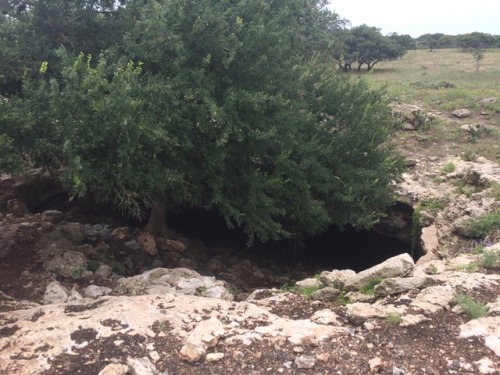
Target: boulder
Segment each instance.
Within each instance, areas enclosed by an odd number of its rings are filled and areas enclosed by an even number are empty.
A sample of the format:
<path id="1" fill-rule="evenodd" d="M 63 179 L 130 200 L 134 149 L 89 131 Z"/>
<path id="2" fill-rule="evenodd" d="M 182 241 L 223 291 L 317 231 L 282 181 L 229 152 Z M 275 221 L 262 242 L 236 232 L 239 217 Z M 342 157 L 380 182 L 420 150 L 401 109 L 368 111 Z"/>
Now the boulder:
<path id="1" fill-rule="evenodd" d="M 308 279 L 301 280 L 296 282 L 295 285 L 299 287 L 306 288 L 318 288 L 322 286 L 323 285 L 320 280 L 319 280 L 315 278 L 306 278 Z"/>
<path id="2" fill-rule="evenodd" d="M 113 363 L 108 365 L 99 372 L 98 375 L 125 375 L 129 374 L 129 367 L 125 365 L 121 364 L 115 364 Z"/>
<path id="3" fill-rule="evenodd" d="M 342 292 L 338 289 L 334 287 L 325 287 L 314 292 L 310 297 L 314 300 L 325 302 L 335 302 L 338 298 Z"/>
<path id="4" fill-rule="evenodd" d="M 334 270 L 332 271 L 323 271 L 320 276 L 320 281 L 325 285 L 334 287 L 340 289 L 344 288 L 345 282 L 357 274 L 352 270 Z"/>
<path id="5" fill-rule="evenodd" d="M 348 290 L 356 290 L 361 288 L 374 279 L 380 278 L 383 279 L 395 277 L 402 277 L 409 276 L 412 272 L 414 268 L 414 262 L 412 258 L 409 254 L 405 253 L 388 259 L 382 263 L 361 272 L 347 280 L 344 287 Z"/>
<path id="6" fill-rule="evenodd" d="M 348 304 L 346 307 L 346 311 L 348 319 L 354 324 L 359 326 L 363 324 L 366 320 L 374 318 L 384 318 L 392 314 L 403 316 L 406 311 L 407 307 L 403 306 L 385 305 L 364 303 L 360 302 L 357 302 L 352 304 Z"/>
<path id="7" fill-rule="evenodd" d="M 183 268 L 168 269 L 164 268 L 157 268 L 145 272 L 137 276 L 126 278 L 120 278 L 114 291 L 116 294 L 129 295 L 154 294 L 176 293 L 188 295 L 194 295 L 212 298 L 217 298 L 227 300 L 234 300 L 233 296 L 226 287 L 226 282 L 217 280 L 213 277 L 203 276 L 195 271 L 189 269 Z"/>
<path id="8" fill-rule="evenodd" d="M 17 199 L 11 199 L 7 201 L 7 205 L 6 207 L 7 213 L 11 214 L 17 217 L 22 217 L 30 213 L 25 203 Z"/>
<path id="9" fill-rule="evenodd" d="M 180 355 L 186 360 L 190 362 L 195 362 L 201 359 L 206 353 L 207 349 L 214 347 L 217 345 L 219 337 L 221 337 L 225 332 L 222 322 L 216 318 L 213 317 L 198 324 L 188 337 L 180 351 Z"/>
<path id="10" fill-rule="evenodd" d="M 98 298 L 98 297 L 110 294 L 112 291 L 112 289 L 107 287 L 94 285 L 90 285 L 84 289 L 83 292 L 86 297 L 94 298 Z"/>
<path id="11" fill-rule="evenodd" d="M 85 256 L 80 252 L 76 251 L 66 251 L 61 254 L 56 255 L 48 261 L 44 262 L 44 266 L 47 271 L 50 271 L 64 277 L 80 278 L 82 274 L 87 268 L 87 260 Z"/>
<path id="12" fill-rule="evenodd" d="M 472 112 L 470 110 L 466 109 L 457 109 L 458 110 L 454 110 L 452 113 L 453 116 L 459 118 L 467 118 L 471 116 L 472 114 Z"/>
<path id="13" fill-rule="evenodd" d="M 451 302 L 454 297 L 455 293 L 455 289 L 448 285 L 443 286 L 439 285 L 429 287 L 420 292 L 414 300 L 410 304 L 411 308 L 418 309 L 424 312 L 433 313 L 440 311 L 449 307 L 449 303 Z"/>
<path id="14" fill-rule="evenodd" d="M 148 232 L 143 232 L 145 233 L 142 233 L 138 236 L 137 241 L 138 242 L 141 249 L 146 253 L 152 256 L 154 256 L 158 254 L 158 250 L 156 244 L 155 238 L 152 234 Z"/>
<path id="15" fill-rule="evenodd" d="M 407 278 L 393 278 L 385 279 L 380 283 L 374 287 L 374 293 L 376 297 L 381 297 L 394 294 L 403 292 L 414 289 L 422 289 L 432 285 L 435 281 L 430 277 L 409 277 Z"/>
<path id="16" fill-rule="evenodd" d="M 79 223 L 75 222 L 70 222 L 72 223 L 67 223 L 61 226 L 60 228 L 64 235 L 71 241 L 78 244 L 82 242 L 85 238 L 86 232 L 85 226 Z"/>

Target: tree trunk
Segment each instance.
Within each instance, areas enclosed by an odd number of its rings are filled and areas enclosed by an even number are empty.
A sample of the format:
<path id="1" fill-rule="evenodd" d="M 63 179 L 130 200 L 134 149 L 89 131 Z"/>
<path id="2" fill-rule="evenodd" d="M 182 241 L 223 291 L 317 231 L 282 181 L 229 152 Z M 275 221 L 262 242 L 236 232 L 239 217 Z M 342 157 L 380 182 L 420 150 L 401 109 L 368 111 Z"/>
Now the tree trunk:
<path id="1" fill-rule="evenodd" d="M 162 203 L 154 202 L 152 206 L 150 216 L 147 224 L 145 228 L 145 231 L 149 232 L 154 235 L 161 236 L 166 236 L 167 232 L 167 221 L 166 204 Z"/>

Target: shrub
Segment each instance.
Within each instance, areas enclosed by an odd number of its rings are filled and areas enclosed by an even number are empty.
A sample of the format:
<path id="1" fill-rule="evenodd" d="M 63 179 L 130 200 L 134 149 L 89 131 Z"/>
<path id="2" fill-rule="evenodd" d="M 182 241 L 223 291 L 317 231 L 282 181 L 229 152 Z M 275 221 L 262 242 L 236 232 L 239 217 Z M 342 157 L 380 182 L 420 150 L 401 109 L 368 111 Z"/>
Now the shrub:
<path id="1" fill-rule="evenodd" d="M 481 262 L 481 266 L 488 269 L 499 268 L 500 268 L 500 250 L 489 250 L 483 252 L 483 258 Z"/>
<path id="2" fill-rule="evenodd" d="M 402 322 L 402 318 L 399 314 L 393 313 L 391 313 L 386 316 L 387 323 L 388 322 L 394 325 L 398 325 Z"/>
<path id="3" fill-rule="evenodd" d="M 462 293 L 458 293 L 452 301 L 459 305 L 463 312 L 467 314 L 470 318 L 475 319 L 482 317 L 487 315 L 489 308 L 483 304 L 476 301 L 467 295 Z"/>
<path id="4" fill-rule="evenodd" d="M 470 219 L 466 221 L 462 224 L 461 230 L 461 234 L 467 237 L 478 238 L 483 238 L 490 234 L 500 230 L 500 212 L 491 212 L 483 215 L 476 219 Z"/>
<path id="5" fill-rule="evenodd" d="M 442 167 L 442 171 L 445 173 L 450 173 L 455 171 L 456 167 L 454 163 L 453 162 L 449 162 Z"/>

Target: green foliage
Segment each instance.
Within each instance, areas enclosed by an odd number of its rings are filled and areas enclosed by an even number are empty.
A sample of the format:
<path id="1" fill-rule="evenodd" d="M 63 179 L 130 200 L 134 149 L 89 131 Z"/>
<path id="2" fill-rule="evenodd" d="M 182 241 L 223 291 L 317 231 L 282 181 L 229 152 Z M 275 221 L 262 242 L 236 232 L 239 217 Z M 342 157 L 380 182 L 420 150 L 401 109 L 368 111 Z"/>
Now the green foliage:
<path id="1" fill-rule="evenodd" d="M 90 272 L 95 272 L 99 267 L 101 265 L 100 261 L 96 260 L 90 260 L 87 265 L 87 270 L 92 271 Z"/>
<path id="2" fill-rule="evenodd" d="M 391 313 L 386 316 L 386 321 L 393 325 L 398 325 L 402 322 L 402 318 L 401 315 L 395 313 Z"/>
<path id="3" fill-rule="evenodd" d="M 455 270 L 460 271 L 471 273 L 473 273 L 477 271 L 479 269 L 480 265 L 478 262 L 472 262 L 466 265 L 460 265 L 455 268 Z"/>
<path id="4" fill-rule="evenodd" d="M 383 280 L 383 278 L 377 277 L 378 278 L 374 278 L 367 283 L 367 284 L 360 288 L 360 292 L 367 295 L 374 295 L 374 289 L 376 285 L 380 284 Z"/>
<path id="5" fill-rule="evenodd" d="M 445 173 L 450 173 L 455 171 L 456 167 L 454 163 L 453 162 L 449 162 L 442 167 L 442 171 Z"/>
<path id="6" fill-rule="evenodd" d="M 480 244 L 476 246 L 471 250 L 472 254 L 476 255 L 483 254 L 484 248 L 485 250 L 485 246 L 484 244 Z"/>
<path id="7" fill-rule="evenodd" d="M 496 269 L 500 268 L 500 250 L 488 250 L 483 252 L 483 256 L 481 262 L 481 266 L 487 269 Z"/>
<path id="8" fill-rule="evenodd" d="M 468 295 L 462 293 L 458 293 L 454 298 L 453 301 L 460 306 L 463 312 L 467 314 L 471 319 L 475 319 L 486 316 L 488 313 L 488 307 L 481 303 L 477 302 Z"/>
<path id="9" fill-rule="evenodd" d="M 491 212 L 482 215 L 478 218 L 474 219 L 470 219 L 462 224 L 461 233 L 467 237 L 478 238 L 484 238 L 489 235 L 497 231 L 500 231 L 500 212 Z"/>
<path id="10" fill-rule="evenodd" d="M 487 195 L 495 199 L 496 202 L 500 201 L 500 183 L 499 183 L 495 181 L 491 182 L 489 187 L 490 189 L 490 190 Z"/>
<path id="11" fill-rule="evenodd" d="M 289 292 L 303 296 L 307 298 L 309 298 L 317 291 L 325 287 L 323 286 L 299 286 L 296 285 L 292 286 L 286 286 L 280 289 L 284 292 Z"/>
<path id="12" fill-rule="evenodd" d="M 45 168 L 60 178 L 74 197 L 96 192 L 130 214 L 141 217 L 155 203 L 165 203 L 167 208 L 191 206 L 219 211 L 230 227 L 240 227 L 253 240 L 297 239 L 303 235 L 321 232 L 330 225 L 368 227 L 376 222 L 392 199 L 392 181 L 399 174 L 401 162 L 389 142 L 389 113 L 383 91 L 370 91 L 364 81 L 351 81 L 339 74 L 326 57 L 332 31 L 340 25 L 337 18 L 325 9 L 323 1 L 251 2 L 217 1 L 129 1 L 124 8 L 110 1 L 102 2 L 85 12 L 87 1 L 73 0 L 59 10 L 60 1 L 49 2 L 39 0 L 33 10 L 33 19 L 41 21 L 56 15 L 54 30 L 69 37 L 62 43 L 56 43 L 43 23 L 35 25 L 26 20 L 26 30 L 40 30 L 40 38 L 48 38 L 37 58 L 39 62 L 32 79 L 24 83 L 22 95 L 9 101 L 0 122 L 0 134 L 9 140 L 12 149 L 32 166 Z M 93 30 L 90 34 L 84 32 L 83 23 Z M 104 22 L 116 16 L 120 22 Z M 112 33 L 102 31 L 109 26 Z"/>
<path id="13" fill-rule="evenodd" d="M 407 43 L 403 42 L 401 38 L 392 36 L 383 36 L 377 28 L 364 25 L 360 25 L 345 31 L 339 35 L 339 43 L 335 46 L 334 55 L 339 64 L 340 68 L 344 71 L 350 71 L 354 62 L 358 64 L 357 70 L 360 71 L 362 66 L 366 64 L 368 72 L 379 62 L 385 60 L 394 60 L 403 56 L 407 50 Z"/>
<path id="14" fill-rule="evenodd" d="M 21 171 L 23 164 L 19 154 L 16 151 L 13 140 L 5 134 L 0 134 L 0 171 L 4 171 L 6 172 L 15 174 Z"/>
<path id="15" fill-rule="evenodd" d="M 427 274 L 433 275 L 437 274 L 438 270 L 436 266 L 434 264 L 430 264 L 426 269 L 427 270 L 425 270 Z"/>

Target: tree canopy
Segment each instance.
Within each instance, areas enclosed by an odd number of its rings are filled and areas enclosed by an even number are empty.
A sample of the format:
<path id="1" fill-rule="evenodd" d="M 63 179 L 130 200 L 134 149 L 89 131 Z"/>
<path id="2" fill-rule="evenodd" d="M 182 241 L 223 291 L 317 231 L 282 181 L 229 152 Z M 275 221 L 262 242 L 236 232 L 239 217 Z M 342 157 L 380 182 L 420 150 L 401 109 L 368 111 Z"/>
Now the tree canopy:
<path id="1" fill-rule="evenodd" d="M 387 141 L 389 112 L 381 92 L 371 90 L 361 81 L 352 82 L 337 72 L 329 51 L 342 24 L 337 16 L 326 9 L 324 1 L 312 0 L 205 0 L 131 0 L 121 3 L 77 0 L 67 1 L 33 0 L 23 13 L 24 20 L 11 16 L 3 21 L 1 30 L 13 26 L 23 30 L 14 37 L 20 46 L 30 42 L 23 32 L 46 41 L 41 50 L 24 61 L 22 69 L 30 69 L 30 74 L 18 75 L 24 86 L 19 96 L 9 95 L 0 101 L 0 169 L 11 170 L 21 167 L 43 167 L 59 178 L 74 196 L 95 192 L 129 212 L 139 216 L 149 208 L 199 207 L 219 211 L 229 225 L 241 228 L 251 241 L 298 237 L 320 232 L 330 225 L 368 227 L 375 223 L 392 199 L 391 182 L 398 173 L 399 158 Z M 363 62 L 372 67 L 378 58 L 365 54 Z M 81 38 L 82 27 L 91 30 Z M 68 18 L 56 17 L 63 10 Z"/>
<path id="2" fill-rule="evenodd" d="M 379 28 L 362 25 L 344 31 L 341 35 L 340 40 L 334 51 L 334 55 L 343 71 L 350 71 L 353 63 L 358 63 L 357 71 L 359 71 L 363 65 L 367 66 L 368 72 L 379 62 L 385 60 L 394 60 L 406 54 L 408 42 L 406 38 L 397 37 L 394 34 L 390 37 L 381 35 Z"/>

